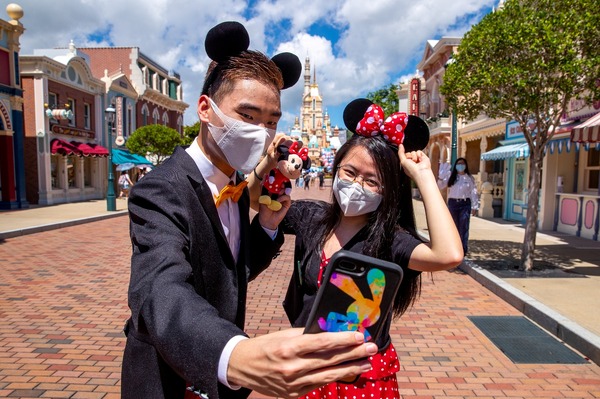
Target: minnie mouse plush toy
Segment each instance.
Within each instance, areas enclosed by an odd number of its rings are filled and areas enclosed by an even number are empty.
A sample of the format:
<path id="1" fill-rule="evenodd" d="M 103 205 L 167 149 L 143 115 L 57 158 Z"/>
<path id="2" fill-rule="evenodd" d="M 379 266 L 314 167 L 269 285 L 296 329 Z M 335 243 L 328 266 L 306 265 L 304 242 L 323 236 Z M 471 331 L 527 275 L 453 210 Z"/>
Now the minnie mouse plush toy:
<path id="1" fill-rule="evenodd" d="M 261 196 L 259 198 L 259 203 L 266 205 L 273 211 L 278 211 L 282 206 L 277 199 L 281 194 L 290 195 L 292 187 L 290 180 L 300 177 L 302 170 L 310 169 L 311 161 L 308 155 L 308 151 L 307 147 L 301 148 L 302 142 L 294 141 L 289 148 L 285 145 L 278 146 L 277 150 L 279 154 L 277 167 L 269 172 L 269 174 L 264 176 L 263 180 Z"/>

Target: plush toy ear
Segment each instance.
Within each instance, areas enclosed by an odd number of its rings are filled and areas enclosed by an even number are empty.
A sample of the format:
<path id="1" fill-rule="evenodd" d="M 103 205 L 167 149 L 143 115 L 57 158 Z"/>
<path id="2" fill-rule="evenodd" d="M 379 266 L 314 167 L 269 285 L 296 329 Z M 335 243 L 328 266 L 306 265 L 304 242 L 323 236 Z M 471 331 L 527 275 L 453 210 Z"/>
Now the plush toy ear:
<path id="1" fill-rule="evenodd" d="M 296 55 L 288 52 L 284 52 L 276 55 L 270 59 L 278 66 L 281 71 L 284 83 L 282 89 L 286 89 L 293 86 L 298 80 L 300 76 L 302 68 L 301 62 Z"/>
<path id="2" fill-rule="evenodd" d="M 406 152 L 422 150 L 428 145 L 430 135 L 427 123 L 422 119 L 413 115 L 408 115 L 408 122 L 405 129 L 405 134 L 403 144 Z"/>
<path id="3" fill-rule="evenodd" d="M 205 38 L 205 48 L 208 56 L 216 62 L 220 62 L 233 55 L 239 54 L 248 49 L 250 43 L 250 39 L 247 31 L 241 23 L 233 21 L 227 21 L 219 24 L 210 29 Z"/>
<path id="4" fill-rule="evenodd" d="M 367 110 L 373 103 L 369 100 L 365 98 L 360 98 L 354 100 L 347 105 L 344 110 L 343 117 L 344 123 L 349 130 L 356 134 L 356 128 L 358 124 L 363 118 Z"/>

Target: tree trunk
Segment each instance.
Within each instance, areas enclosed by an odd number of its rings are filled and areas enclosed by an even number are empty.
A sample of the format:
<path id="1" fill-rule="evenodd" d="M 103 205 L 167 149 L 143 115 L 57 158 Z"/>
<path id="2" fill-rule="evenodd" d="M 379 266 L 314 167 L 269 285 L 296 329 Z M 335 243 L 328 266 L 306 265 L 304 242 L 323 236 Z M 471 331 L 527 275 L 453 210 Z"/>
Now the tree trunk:
<path id="1" fill-rule="evenodd" d="M 539 203 L 539 195 L 541 176 L 541 167 L 543 160 L 543 145 L 541 150 L 536 147 L 531 153 L 529 163 L 529 172 L 527 208 L 527 213 L 524 238 L 522 249 L 521 260 L 519 270 L 530 271 L 533 269 L 536 237 L 538 225 Z"/>

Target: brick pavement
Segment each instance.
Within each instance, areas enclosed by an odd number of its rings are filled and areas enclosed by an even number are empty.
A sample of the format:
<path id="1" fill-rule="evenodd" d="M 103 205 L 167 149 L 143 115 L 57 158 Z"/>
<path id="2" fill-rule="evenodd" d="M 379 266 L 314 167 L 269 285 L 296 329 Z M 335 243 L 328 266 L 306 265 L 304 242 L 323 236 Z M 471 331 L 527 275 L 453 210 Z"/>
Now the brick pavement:
<path id="1" fill-rule="evenodd" d="M 111 219 L 8 239 L 0 244 L 0 398 L 119 398 L 120 364 L 124 342 L 121 327 L 128 314 L 126 303 L 126 290 L 129 274 L 128 220 L 123 216 Z M 471 398 L 542 398 L 600 398 L 600 367 L 592 363 L 576 365 L 514 364 L 485 337 L 466 317 L 476 315 L 520 315 L 515 309 L 460 271 L 451 271 L 425 275 L 421 298 L 413 309 L 393 325 L 392 337 L 401 358 L 401 370 L 398 374 L 402 396 L 406 399 Z M 269 270 L 249 285 L 247 332 L 252 335 L 276 331 L 289 326 L 281 305 L 291 270 L 293 243 L 291 236 Z M 307 191 L 296 189 L 294 197 L 314 196 L 327 197 L 330 191 L 313 188 Z M 252 399 L 265 397 L 254 393 Z"/>

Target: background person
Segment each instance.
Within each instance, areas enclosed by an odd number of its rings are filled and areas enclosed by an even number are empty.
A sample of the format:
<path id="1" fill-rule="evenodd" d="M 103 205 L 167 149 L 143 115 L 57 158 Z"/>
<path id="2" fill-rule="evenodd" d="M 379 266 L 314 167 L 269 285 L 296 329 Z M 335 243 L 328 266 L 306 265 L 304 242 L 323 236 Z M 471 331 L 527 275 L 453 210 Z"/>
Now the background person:
<path id="1" fill-rule="evenodd" d="M 118 183 L 120 192 L 118 198 L 128 197 L 130 188 L 134 185 L 127 172 L 128 171 L 122 171 L 120 177 L 119 175 Z"/>
<path id="2" fill-rule="evenodd" d="M 244 332 L 247 283 L 268 266 L 283 242 L 283 237 L 277 226 L 289 206 L 289 197 L 279 199 L 284 206 L 278 213 L 261 206 L 261 212 L 250 223 L 248 189 L 242 186 L 233 188 L 229 183 L 240 184 L 243 174 L 249 174 L 273 139 L 280 115 L 280 90 L 295 84 L 302 69 L 299 60 L 293 55 L 269 59 L 260 53 L 247 50 L 247 31 L 238 23 L 219 24 L 208 33 L 206 41 L 207 52 L 214 61 L 209 67 L 197 109 L 202 128 L 196 140 L 186 149 L 178 147 L 170 158 L 147 175 L 133 189 L 129 204 L 130 232 L 133 250 L 128 298 L 131 315 L 126 327 L 127 338 L 122 367 L 122 398 L 182 398 L 187 397 L 246 398 L 252 388 L 268 396 L 297 396 L 325 382 L 357 374 L 370 368 L 368 361 L 360 360 L 377 351 L 376 344 L 364 344 L 362 333 L 323 333 L 319 339 L 302 335 L 302 329 L 291 329 L 249 339 Z"/>
<path id="3" fill-rule="evenodd" d="M 471 214 L 476 215 L 479 205 L 479 201 L 476 184 L 473 177 L 469 172 L 468 165 L 465 158 L 458 158 L 453 166 L 452 170 L 440 175 L 438 182 L 438 186 L 442 189 L 447 187 L 447 197 L 448 207 L 459 233 L 461 239 L 464 255 L 468 255 L 468 244 L 470 221 Z"/>

